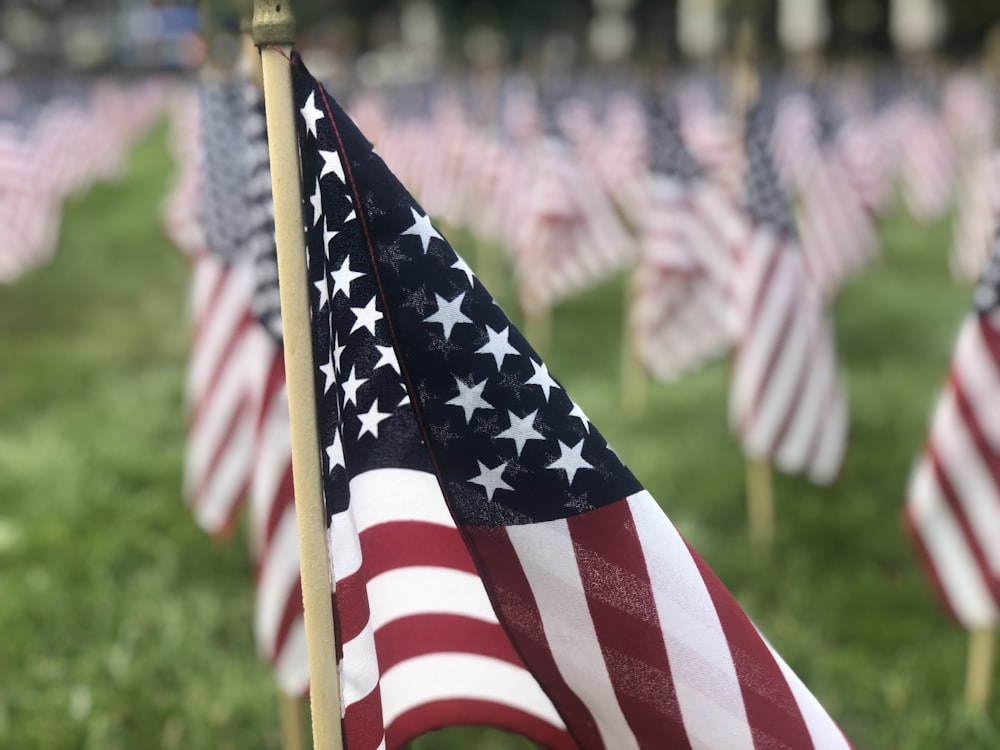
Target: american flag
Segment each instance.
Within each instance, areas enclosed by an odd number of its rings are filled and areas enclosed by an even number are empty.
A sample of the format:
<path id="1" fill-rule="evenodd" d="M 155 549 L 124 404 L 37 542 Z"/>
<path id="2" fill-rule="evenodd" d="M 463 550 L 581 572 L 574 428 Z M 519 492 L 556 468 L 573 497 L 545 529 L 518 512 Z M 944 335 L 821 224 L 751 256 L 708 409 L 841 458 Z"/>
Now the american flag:
<path id="1" fill-rule="evenodd" d="M 512 729 L 553 747 L 847 748 L 850 744 L 812 695 L 773 651 L 704 562 L 693 552 L 466 266 L 325 90 L 294 59 L 292 66 L 299 129 L 317 388 L 346 742 L 353 749 L 397 747 L 420 732 L 451 723 L 488 723 Z"/>
<path id="2" fill-rule="evenodd" d="M 255 588 L 254 631 L 259 655 L 272 666 L 279 688 L 290 696 L 303 696 L 310 686 L 304 623 L 297 520 L 292 478 L 290 426 L 285 375 L 274 232 L 274 212 L 263 102 L 257 89 L 246 79 L 242 84 L 246 154 L 245 217 L 247 232 L 246 250 L 253 264 L 255 285 L 251 306 L 259 325 L 256 334 L 261 341 L 262 360 L 256 366 L 263 375 L 255 401 L 257 420 L 249 498 L 251 545 L 255 560 Z"/>
<path id="3" fill-rule="evenodd" d="M 751 458 L 772 460 L 779 469 L 791 473 L 805 472 L 817 484 L 833 481 L 844 457 L 848 419 L 847 407 L 839 377 L 832 334 L 822 312 L 820 300 L 806 269 L 786 196 L 781 189 L 767 146 L 768 112 L 758 107 L 749 119 L 747 129 L 746 202 L 752 226 L 736 277 L 736 303 L 740 320 L 739 344 L 733 368 L 730 408 L 731 425 L 739 436 L 745 453 Z"/>
<path id="4" fill-rule="evenodd" d="M 811 168 L 802 176 L 801 211 L 801 243 L 808 270 L 821 296 L 829 299 L 850 277 L 875 258 L 878 247 L 871 219 L 860 194 L 850 176 L 850 165 L 845 159 L 835 126 L 822 122 Z"/>
<path id="5" fill-rule="evenodd" d="M 911 216 L 922 223 L 939 219 L 952 205 L 957 161 L 953 141 L 939 113 L 926 104 L 911 102 L 897 123 L 897 137 L 903 138 L 901 173 L 904 203 Z"/>
<path id="6" fill-rule="evenodd" d="M 972 283 L 981 275 L 990 259 L 997 224 L 1000 219 L 1000 154 L 983 147 L 974 157 L 965 162 L 959 179 L 952 242 L 949 254 L 949 265 L 953 278 L 961 282 Z"/>
<path id="7" fill-rule="evenodd" d="M 309 683 L 303 616 L 296 517 L 292 484 L 289 421 L 282 350 L 270 178 L 264 116 L 259 95 L 243 74 L 235 72 L 201 89 L 198 97 L 179 99 L 175 148 L 181 157 L 181 177 L 175 185 L 167 226 L 193 255 L 193 315 L 196 327 L 188 375 L 188 397 L 191 413 L 185 468 L 186 497 L 199 524 L 214 535 L 227 533 L 244 501 L 248 499 L 250 541 L 255 563 L 255 600 L 253 625 L 258 652 L 272 667 L 280 689 L 291 696 L 302 696 Z M 199 132 L 207 135 L 196 144 L 185 142 Z M 232 123 L 242 123 L 242 130 L 233 131 Z"/>
<path id="8" fill-rule="evenodd" d="M 723 189 L 708 179 L 680 140 L 676 119 L 657 99 L 649 118 L 654 157 L 648 178 L 645 212 L 639 227 L 640 266 L 636 275 L 636 291 L 631 320 L 639 356 L 656 378 L 672 380 L 725 353 L 733 343 L 734 328 L 730 301 L 735 255 L 747 229 L 741 213 Z"/>
<path id="9" fill-rule="evenodd" d="M 905 517 L 927 571 L 950 613 L 967 629 L 994 627 L 1000 619 L 1000 548 L 997 543 L 1000 526 L 1000 426 L 995 406 L 1000 390 L 1000 242 L 996 242 L 991 262 L 974 293 L 974 306 L 960 329 L 948 378 L 935 407 L 925 449 L 912 470 L 906 494 Z"/>
<path id="10" fill-rule="evenodd" d="M 200 129 L 204 159 L 199 189 L 199 221 L 204 231 L 205 249 L 195 255 L 192 300 L 195 331 L 188 369 L 186 397 L 190 414 L 185 456 L 184 494 L 198 524 L 211 533 L 224 534 L 230 529 L 250 484 L 257 420 L 255 404 L 265 351 L 252 310 L 254 278 L 250 261 L 246 254 L 247 234 L 245 187 L 248 181 L 245 140 L 241 131 L 233 131 L 230 123 L 242 113 L 240 88 L 234 80 L 203 81 L 200 90 Z"/>

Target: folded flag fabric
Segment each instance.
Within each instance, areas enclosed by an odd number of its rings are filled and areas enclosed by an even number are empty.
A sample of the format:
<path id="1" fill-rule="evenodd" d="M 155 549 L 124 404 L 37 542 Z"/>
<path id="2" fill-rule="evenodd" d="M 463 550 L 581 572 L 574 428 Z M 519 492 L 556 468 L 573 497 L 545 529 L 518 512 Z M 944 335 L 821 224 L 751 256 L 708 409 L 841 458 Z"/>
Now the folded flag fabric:
<path id="1" fill-rule="evenodd" d="M 823 708 L 761 635 L 705 563 L 687 544 L 459 257 L 328 93 L 295 57 L 292 66 L 301 158 L 319 418 L 346 740 L 350 749 L 398 747 L 422 731 L 454 723 L 487 723 L 514 730 L 554 748 L 847 748 L 850 744 Z"/>

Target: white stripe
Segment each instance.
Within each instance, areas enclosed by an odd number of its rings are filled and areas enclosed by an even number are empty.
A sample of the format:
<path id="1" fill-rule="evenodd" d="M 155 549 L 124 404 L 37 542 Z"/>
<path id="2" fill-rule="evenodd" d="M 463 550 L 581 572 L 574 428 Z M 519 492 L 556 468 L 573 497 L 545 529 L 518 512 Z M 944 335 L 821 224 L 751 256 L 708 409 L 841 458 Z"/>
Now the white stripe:
<path id="1" fill-rule="evenodd" d="M 256 548 L 260 548 L 266 535 L 266 527 L 272 506 L 277 500 L 281 481 L 290 465 L 290 428 L 286 390 L 283 384 L 279 393 L 274 395 L 259 430 L 255 453 L 250 508 L 253 540 Z"/>
<path id="2" fill-rule="evenodd" d="M 797 300 L 791 300 L 792 304 L 786 310 L 786 314 L 790 319 L 790 327 L 780 343 L 775 364 L 766 382 L 762 396 L 744 437 L 744 447 L 748 455 L 757 458 L 768 456 L 784 422 L 799 405 L 795 399 L 800 380 L 810 377 L 808 356 L 810 348 L 808 311 L 803 311 L 802 305 L 794 304 Z"/>
<path id="3" fill-rule="evenodd" d="M 300 616 L 293 623 L 289 629 L 285 643 L 274 664 L 274 669 L 279 687 L 285 694 L 294 697 L 302 696 L 307 690 L 309 686 L 309 670 L 307 649 L 304 622 Z"/>
<path id="4" fill-rule="evenodd" d="M 1000 375 L 997 371 L 997 366 L 983 337 L 978 316 L 973 315 L 968 317 L 961 329 L 956 347 L 953 368 L 961 382 L 964 390 L 972 404 L 991 404 L 1000 390 Z M 977 420 L 994 451 L 1000 449 L 1000 410 L 988 408 L 976 409 Z M 985 325 L 996 325 L 988 320 Z"/>
<path id="5" fill-rule="evenodd" d="M 821 327 L 819 316 L 810 315 L 812 348 L 810 353 L 811 371 L 807 378 L 802 398 L 783 441 L 774 455 L 775 466 L 788 473 L 797 473 L 804 470 L 818 424 L 834 384 L 835 373 L 832 364 L 832 353 L 825 337 L 827 332 Z"/>
<path id="6" fill-rule="evenodd" d="M 253 278 L 248 264 L 238 264 L 232 266 L 222 289 L 210 311 L 207 323 L 199 333 L 188 374 L 188 393 L 195 398 L 207 388 L 211 378 L 218 366 L 219 358 L 225 350 L 226 344 L 238 328 L 243 317 L 249 308 L 253 290 Z M 214 260 L 201 262 L 219 262 Z"/>
<path id="7" fill-rule="evenodd" d="M 367 588 L 370 610 L 370 624 L 375 631 L 397 620 L 416 615 L 431 614 L 458 615 L 476 619 L 488 623 L 497 623 L 497 619 L 482 582 L 478 575 L 448 568 L 425 566 L 411 566 L 387 571 L 376 576 L 368 582 Z"/>
<path id="8" fill-rule="evenodd" d="M 842 463 L 846 445 L 847 428 L 848 424 L 847 403 L 840 386 L 839 382 L 835 382 L 829 394 L 822 422 L 818 427 L 820 434 L 818 446 L 807 474 L 812 481 L 818 484 L 828 484 L 835 479 Z"/>
<path id="9" fill-rule="evenodd" d="M 621 710 L 604 661 L 604 656 L 591 618 L 567 523 L 564 518 L 540 523 L 508 527 L 507 532 L 528 581 L 540 613 L 546 640 L 561 676 L 594 717 L 605 747 L 626 750 L 638 747 L 638 743 Z"/>
<path id="10" fill-rule="evenodd" d="M 368 696 L 379 684 L 379 670 L 373 629 L 370 620 L 359 634 L 349 641 L 343 643 L 343 653 L 339 668 L 343 703 L 342 713 L 352 705 Z M 385 704 L 385 695 L 383 690 L 382 700 Z"/>
<path id="11" fill-rule="evenodd" d="M 451 527 L 455 525 L 442 495 L 439 484 L 433 474 L 409 469 L 387 468 L 370 471 L 356 476 L 350 481 L 351 505 L 359 534 L 381 523 L 404 521 L 418 521 Z"/>
<path id="12" fill-rule="evenodd" d="M 335 582 L 343 580 L 353 575 L 359 571 L 363 562 L 359 536 L 352 504 L 347 511 L 332 514 L 328 531 L 328 544 L 331 580 Z"/>
<path id="13" fill-rule="evenodd" d="M 789 251 L 779 247 L 769 252 L 778 253 L 774 275 L 765 290 L 757 318 L 748 324 L 753 328 L 747 331 L 734 372 L 737 402 L 740 409 L 737 413 L 744 419 L 752 416 L 755 406 L 755 400 L 764 382 L 769 362 L 776 349 L 780 348 L 783 325 L 791 312 L 795 294 L 801 291 L 794 286 L 797 279 L 793 278 L 791 266 L 779 255 Z"/>
<path id="14" fill-rule="evenodd" d="M 975 560 L 970 553 L 963 534 L 938 486 L 930 461 L 925 458 L 921 460 L 912 475 L 907 496 L 907 509 L 951 607 L 960 623 L 968 629 L 996 626 L 1000 614 Z"/>
<path id="15" fill-rule="evenodd" d="M 255 419 L 250 410 L 244 409 L 234 431 L 234 438 L 227 443 L 226 449 L 217 463 L 205 489 L 196 500 L 194 514 L 197 521 L 204 529 L 214 532 L 222 530 L 241 498 L 238 493 L 248 478 L 251 470 Z"/>
<path id="16" fill-rule="evenodd" d="M 988 466 L 984 464 L 979 448 L 975 444 L 959 411 L 954 391 L 949 384 L 938 403 L 933 420 L 930 438 L 944 472 L 952 486 L 962 512 L 965 516 L 994 576 L 1000 573 L 1000 511 L 1000 496 Z"/>
<path id="17" fill-rule="evenodd" d="M 521 667 L 490 657 L 460 653 L 436 653 L 413 658 L 395 665 L 384 673 L 381 680 L 384 725 L 389 726 L 400 716 L 412 709 L 431 702 L 446 700 L 478 700 L 498 703 L 522 711 L 559 728 L 564 725 L 548 699 L 528 672 Z"/>
<path id="18" fill-rule="evenodd" d="M 252 410 L 245 400 L 250 394 L 249 376 L 252 371 L 251 344 L 246 336 L 242 336 L 210 393 L 203 393 L 189 431 L 186 445 L 184 487 L 187 494 L 195 490 L 205 479 L 207 472 L 211 469 L 214 455 L 223 442 L 234 416 L 238 411 L 242 412 L 237 431 L 243 430 L 246 418 Z M 255 431 L 252 418 L 248 429 Z M 253 438 L 247 450 L 252 452 Z"/>
<path id="19" fill-rule="evenodd" d="M 710 594 L 686 544 L 651 495 L 644 491 L 627 498 L 647 566 L 659 620 L 667 648 L 671 672 L 686 731 L 693 748 L 738 750 L 744 748 L 755 750 L 738 678 L 726 637 Z"/>
<path id="20" fill-rule="evenodd" d="M 257 585 L 254 623 L 258 649 L 270 659 L 275 655 L 279 626 L 284 614 L 289 596 L 300 576 L 298 538 L 296 516 L 293 508 L 289 508 L 281 517 L 275 529 L 265 557 L 261 562 L 260 578 Z"/>

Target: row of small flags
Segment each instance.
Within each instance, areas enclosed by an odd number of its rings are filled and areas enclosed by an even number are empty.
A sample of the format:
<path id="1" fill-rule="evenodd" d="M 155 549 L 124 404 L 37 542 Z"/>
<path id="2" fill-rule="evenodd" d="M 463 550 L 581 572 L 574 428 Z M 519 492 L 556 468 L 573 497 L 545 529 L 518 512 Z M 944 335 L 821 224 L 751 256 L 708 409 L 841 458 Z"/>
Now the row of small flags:
<path id="1" fill-rule="evenodd" d="M 122 178 L 128 149 L 165 111 L 167 83 L 153 79 L 129 83 L 108 79 L 85 84 L 18 86 L 11 85 L 0 88 L 0 284 L 10 284 L 26 272 L 52 259 L 58 245 L 62 206 L 65 199 L 86 191 L 97 181 L 112 182 Z"/>
<path id="2" fill-rule="evenodd" d="M 478 127 L 446 90 L 432 118 L 393 117 L 371 96 L 355 102 L 356 119 L 372 132 L 376 151 L 403 178 L 418 186 L 429 210 L 506 246 L 522 285 L 521 303 L 547 305 L 632 263 L 637 266 L 632 326 L 642 330 L 640 352 L 653 374 L 668 381 L 735 347 L 730 417 L 747 453 L 826 484 L 836 478 L 846 445 L 847 409 L 823 303 L 875 256 L 873 220 L 888 207 L 897 179 L 916 219 L 937 219 L 953 198 L 923 181 L 963 185 L 964 162 L 992 164 L 992 125 L 981 126 L 988 108 L 976 81 L 963 76 L 945 87 L 976 117 L 949 117 L 908 96 L 840 123 L 835 135 L 823 134 L 816 100 L 801 94 L 762 100 L 746 117 L 742 144 L 731 119 L 702 92 L 646 105 L 619 96 L 600 121 L 578 101 L 564 108 L 561 134 L 542 126 L 538 100 L 520 89 L 505 100 L 507 130 Z M 261 654 L 274 665 L 283 691 L 300 696 L 308 686 L 292 487 L 263 119 L 256 90 L 242 78 L 205 78 L 198 91 L 179 92 L 173 101 L 171 146 L 180 168 L 163 216 L 166 229 L 192 259 L 195 335 L 187 386 L 191 417 L 185 489 L 196 518 L 207 531 L 224 535 L 247 497 L 258 577 L 255 629 Z M 465 570 L 464 552 L 449 560 L 414 540 L 403 541 L 398 562 L 373 528 L 398 542 L 414 531 L 404 516 L 359 521 L 343 503 L 366 495 L 339 485 L 352 460 L 395 463 L 399 457 L 356 458 L 410 404 L 411 392 L 400 379 L 399 351 L 377 324 L 386 318 L 377 293 L 366 306 L 356 290 L 366 275 L 353 254 L 324 257 L 312 248 L 309 261 L 328 269 L 314 280 L 314 318 L 339 308 L 349 324 L 333 321 L 316 355 L 332 564 L 342 641 L 338 646 L 350 744 L 397 746 L 417 732 L 448 722 L 416 695 L 396 706 L 384 648 L 402 660 L 422 658 L 378 630 L 369 618 L 409 597 L 404 587 L 357 577 L 361 566 Z M 968 628 L 995 624 L 1000 586 L 988 550 L 1000 513 L 996 476 L 1000 432 L 980 409 L 1000 387 L 996 318 L 998 267 L 994 261 L 976 293 L 977 307 L 963 329 L 952 375 L 934 420 L 928 452 L 914 470 L 906 514 L 937 585 L 955 616 Z M 339 148 L 319 148 L 304 188 L 304 223 L 323 249 L 356 230 L 362 205 Z M 522 340 L 512 347 L 514 329 L 486 326 L 480 353 L 491 354 L 501 375 L 508 355 L 526 357 L 525 387 L 535 384 L 545 404 L 524 404 L 499 422 L 494 440 L 510 437 L 518 455 L 556 429 L 535 418 L 559 386 Z M 462 324 L 477 324 L 465 296 L 481 289 L 461 259 L 450 265 L 471 283 L 458 296 L 416 289 L 408 304 L 442 329 L 445 349 Z M 478 410 L 494 410 L 477 369 L 467 381 L 456 377 L 450 401 L 473 437 Z M 394 196 L 409 206 L 389 258 L 404 241 L 425 255 L 443 238 L 416 203 Z M 541 730 L 536 721 L 501 721 L 488 708 L 467 720 L 499 723 L 558 746 L 567 708 L 558 704 Z M 509 460 L 495 466 L 487 459 L 463 482 L 482 488 L 488 502 L 514 488 Z M 547 468 L 560 467 L 571 490 L 577 473 L 594 469 L 594 456 L 567 438 Z M 315 102 L 315 92 L 303 109 L 303 144 L 318 138 L 317 123 L 332 116 Z M 428 617 L 437 605 L 483 619 L 471 601 L 418 605 L 398 626 Z M 402 208 L 375 204 L 365 221 L 371 232 Z M 609 745 L 602 728 L 588 741 L 575 728 L 572 739 L 586 747 Z M 995 201 L 981 198 L 979 222 L 995 224 Z M 476 650 L 460 626 L 450 648 Z M 803 746 L 836 746 L 843 738 L 836 732 Z M 982 266 L 986 251 L 962 255 L 967 267 Z M 569 403 L 586 436 L 593 428 L 577 405 Z M 683 716 L 679 724 L 689 740 L 700 732 Z M 378 383 L 378 396 L 362 401 L 363 389 Z M 371 351 L 353 341 L 367 330 Z M 353 624 L 352 606 L 371 613 Z M 731 175 L 744 170 L 742 196 Z M 501 688 L 487 702 L 510 701 Z M 348 435 L 347 414 L 361 426 Z M 959 217 L 956 237 L 969 237 Z M 361 532 L 361 547 L 345 539 Z M 389 380 L 399 392 L 386 400 Z M 331 180 L 344 193 L 330 196 Z"/>
<path id="3" fill-rule="evenodd" d="M 873 225 L 901 183 L 905 205 L 919 221 L 939 219 L 959 195 L 951 269 L 959 279 L 979 274 L 988 261 L 997 208 L 992 106 L 981 83 L 967 73 L 947 80 L 938 107 L 910 91 L 862 106 L 855 87 L 818 97 L 768 86 L 745 118 L 727 111 L 710 89 L 690 81 L 658 96 L 569 97 L 553 108 L 522 83 L 497 96 L 490 117 L 469 108 L 456 88 L 437 91 L 433 106 L 395 113 L 379 95 L 363 94 L 351 108 L 381 158 L 420 196 L 424 209 L 401 191 L 326 93 L 296 64 L 314 321 L 330 319 L 315 343 L 323 460 L 348 746 L 397 746 L 418 732 L 455 721 L 497 723 L 555 746 L 624 746 L 672 731 L 690 743 L 714 747 L 759 746 L 759 733 L 786 733 L 790 747 L 840 747 L 844 738 L 777 655 L 769 651 L 718 582 L 664 520 L 650 521 L 665 549 L 634 548 L 646 581 L 649 609 L 628 614 L 629 603 L 610 603 L 582 568 L 582 598 L 609 608 L 578 656 L 518 635 L 517 618 L 529 614 L 497 599 L 490 576 L 468 592 L 468 576 L 506 548 L 527 585 L 521 597 L 557 596 L 539 576 L 547 564 L 519 533 L 559 518 L 598 561 L 613 553 L 588 537 L 615 504 L 589 483 L 597 468 L 627 501 L 633 524 L 650 513 L 644 493 L 508 321 L 429 221 L 427 212 L 507 250 L 527 316 L 630 266 L 636 269 L 630 327 L 640 357 L 653 376 L 669 382 L 732 350 L 731 422 L 747 453 L 824 484 L 836 478 L 846 445 L 847 411 L 824 303 L 877 254 Z M 287 695 L 303 695 L 308 687 L 265 127 L 260 97 L 246 76 L 205 72 L 198 88 L 150 83 L 94 86 L 81 101 L 53 99 L 0 129 L 0 263 L 7 281 L 51 256 L 56 245 L 61 201 L 95 181 L 119 177 L 126 149 L 169 102 L 171 151 L 179 169 L 163 210 L 163 229 L 191 260 L 193 341 L 187 381 L 189 431 L 183 491 L 196 519 L 210 534 L 225 535 L 246 503 L 256 570 L 255 634 Z M 983 273 L 926 448 L 911 477 L 906 516 L 949 610 L 968 628 L 994 626 L 1000 606 L 991 532 L 1000 527 L 1000 426 L 991 424 L 987 405 L 1000 388 L 999 260 Z M 632 617 L 659 623 L 666 657 L 633 653 L 625 660 L 672 683 L 676 700 L 643 718 L 627 685 L 631 668 L 604 663 L 606 695 L 581 688 L 595 666 L 565 664 L 624 636 Z M 711 645 L 702 626 L 675 632 L 660 592 L 663 571 L 687 569 L 672 596 L 696 596 L 699 622 L 713 621 Z M 511 695 L 504 668 L 491 668 L 495 692 L 471 699 L 471 685 L 448 684 L 484 662 L 483 642 L 515 673 L 522 696 Z M 760 690 L 790 691 L 782 717 L 763 720 L 737 640 L 774 682 Z M 370 275 L 396 277 L 411 259 L 422 259 L 431 276 L 399 280 L 399 293 L 372 286 Z M 430 349 L 419 354 L 387 326 L 414 314 Z M 363 510 L 380 492 L 421 494 L 427 506 Z M 441 699 L 412 693 L 400 674 L 435 672 Z M 444 470 L 397 451 L 414 438 L 454 465 Z M 544 520 L 519 502 L 531 486 L 559 500 Z M 512 446 L 510 454 L 451 456 L 463 434 L 470 445 Z M 422 471 L 436 473 L 446 490 L 402 486 Z M 429 598 L 394 616 L 414 582 Z M 447 555 L 421 538 L 431 532 L 460 545 Z M 546 634 L 561 613 L 543 608 L 532 613 Z M 431 627 L 450 641 L 412 652 Z M 505 547 L 489 542 L 490 525 L 507 526 Z M 365 466 L 389 484 L 364 489 Z M 698 683 L 710 662 L 717 684 Z M 462 371 L 442 382 L 437 366 Z M 407 292 L 400 310 L 385 296 Z M 419 570 L 439 570 L 422 582 L 411 578 Z M 679 643 L 693 662 L 674 661 Z M 447 362 L 422 361 L 435 351 Z"/>

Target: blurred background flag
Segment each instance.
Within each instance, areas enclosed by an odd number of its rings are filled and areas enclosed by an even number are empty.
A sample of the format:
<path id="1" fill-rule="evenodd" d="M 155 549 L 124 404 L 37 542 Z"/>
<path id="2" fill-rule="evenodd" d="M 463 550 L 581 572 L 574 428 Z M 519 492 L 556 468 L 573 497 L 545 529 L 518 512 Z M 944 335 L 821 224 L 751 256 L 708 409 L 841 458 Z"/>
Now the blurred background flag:
<path id="1" fill-rule="evenodd" d="M 832 333 L 825 318 L 815 285 L 808 275 L 787 198 L 781 189 L 767 144 L 771 118 L 765 101 L 750 114 L 747 125 L 746 209 L 752 224 L 735 278 L 740 334 L 732 373 L 730 420 L 748 458 L 772 460 L 779 469 L 791 473 L 804 473 L 815 482 L 826 485 L 837 476 L 846 450 L 848 411 L 840 379 Z"/>

